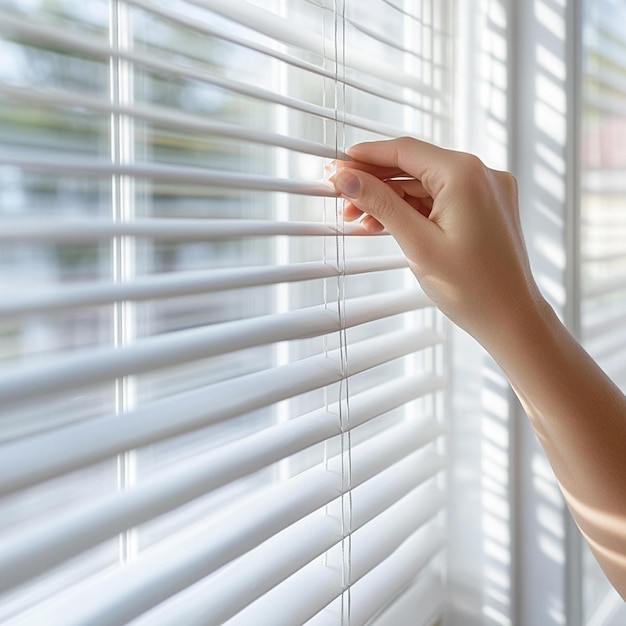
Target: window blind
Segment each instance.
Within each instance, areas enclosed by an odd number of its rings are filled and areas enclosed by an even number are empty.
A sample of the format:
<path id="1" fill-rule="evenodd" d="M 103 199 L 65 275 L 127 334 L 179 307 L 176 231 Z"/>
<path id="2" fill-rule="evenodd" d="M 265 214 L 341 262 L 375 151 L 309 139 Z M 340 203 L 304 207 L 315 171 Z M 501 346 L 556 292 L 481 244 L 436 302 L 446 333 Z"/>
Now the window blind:
<path id="1" fill-rule="evenodd" d="M 367 235 L 358 224 L 344 224 L 333 189 L 322 180 L 325 166 L 357 141 L 409 134 L 444 143 L 450 136 L 451 34 L 449 4 L 427 0 L 387 0 L 366 4 L 335 0 L 251 1 L 179 0 L 163 5 L 152 0 L 14 1 L 0 3 L 0 45 L 5 61 L 0 69 L 0 276 L 4 297 L 0 303 L 0 621 L 9 624 L 383 624 L 386 609 L 409 591 L 416 599 L 415 623 L 431 624 L 442 612 L 445 484 L 445 324 L 409 274 L 400 251 L 388 234 Z"/>
<path id="2" fill-rule="evenodd" d="M 624 236 L 626 232 L 624 171 L 626 167 L 624 140 L 626 136 L 626 45 L 622 31 L 617 25 L 626 21 L 626 5 L 623 1 L 614 3 L 598 0 L 585 0 L 581 5 L 584 26 L 583 31 L 580 127 L 580 230 L 578 234 L 580 290 L 579 321 L 581 338 L 586 348 L 620 388 L 626 389 L 626 256 L 626 246 Z M 608 606 L 623 605 L 585 544 L 583 554 L 583 601 L 584 619 L 589 622 L 605 620 L 602 611 Z"/>

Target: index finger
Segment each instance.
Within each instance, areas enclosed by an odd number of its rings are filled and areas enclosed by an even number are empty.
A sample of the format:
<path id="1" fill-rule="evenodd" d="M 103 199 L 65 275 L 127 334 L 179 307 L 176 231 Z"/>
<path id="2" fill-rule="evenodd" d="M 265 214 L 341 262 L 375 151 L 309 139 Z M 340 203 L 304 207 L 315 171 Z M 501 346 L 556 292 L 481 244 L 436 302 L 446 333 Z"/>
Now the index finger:
<path id="1" fill-rule="evenodd" d="M 384 181 L 403 175 L 407 177 L 407 173 L 401 170 L 397 167 L 385 167 L 361 161 L 353 160 L 348 161 L 342 161 L 336 162 L 335 168 L 337 172 L 344 169 L 355 169 L 369 173 Z"/>
<path id="2" fill-rule="evenodd" d="M 449 168 L 450 158 L 454 152 L 411 137 L 403 137 L 395 139 L 380 141 L 359 143 L 347 150 L 347 154 L 356 161 L 380 168 L 385 168 L 403 172 L 420 180 L 429 193 L 434 198 L 446 182 L 445 174 Z"/>

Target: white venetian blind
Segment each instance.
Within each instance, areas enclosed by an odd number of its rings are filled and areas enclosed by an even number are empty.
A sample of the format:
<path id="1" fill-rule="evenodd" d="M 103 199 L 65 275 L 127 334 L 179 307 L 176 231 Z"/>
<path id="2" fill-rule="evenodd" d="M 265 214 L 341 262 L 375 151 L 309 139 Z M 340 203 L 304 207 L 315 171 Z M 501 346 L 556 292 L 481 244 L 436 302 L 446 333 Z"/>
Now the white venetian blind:
<path id="1" fill-rule="evenodd" d="M 450 3 L 431 0 L 316 1 L 126 0 L 1 0 L 0 5 L 0 285 L 0 622 L 10 624 L 238 624 L 255 625 L 385 623 L 385 607 L 409 603 L 416 625 L 436 620 L 441 608 L 445 447 L 443 322 L 411 278 L 397 246 L 388 235 L 365 236 L 358 225 L 343 224 L 334 191 L 322 182 L 324 167 L 357 141 L 407 134 L 445 142 L 450 129 Z"/>
<path id="2" fill-rule="evenodd" d="M 626 391 L 626 43 L 623 26 L 626 22 L 626 0 L 584 0 L 581 4 L 583 19 L 581 137 L 581 190 L 580 266 L 581 290 L 580 315 L 581 337 L 585 346 L 608 374 L 622 389 Z M 589 621 L 608 594 L 615 592 L 586 547 L 583 555 L 584 575 L 584 617 Z"/>

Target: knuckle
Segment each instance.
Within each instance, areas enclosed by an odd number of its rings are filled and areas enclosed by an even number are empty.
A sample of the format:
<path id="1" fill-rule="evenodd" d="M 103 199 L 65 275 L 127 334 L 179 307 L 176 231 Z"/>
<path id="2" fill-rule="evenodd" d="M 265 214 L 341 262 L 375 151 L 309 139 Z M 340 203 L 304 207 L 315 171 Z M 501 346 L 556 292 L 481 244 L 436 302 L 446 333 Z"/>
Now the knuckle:
<path id="1" fill-rule="evenodd" d="M 399 147 L 404 148 L 410 148 L 417 144 L 417 140 L 411 136 L 405 135 L 405 136 L 398 137 L 396 141 Z"/>
<path id="2" fill-rule="evenodd" d="M 470 153 L 462 152 L 456 152 L 451 163 L 454 174 L 451 183 L 460 188 L 473 190 L 476 193 L 489 187 L 493 181 L 492 172 L 478 157 Z"/>
<path id="3" fill-rule="evenodd" d="M 505 174 L 506 181 L 512 193 L 516 196 L 519 194 L 519 183 L 517 177 L 505 171 Z"/>
<path id="4" fill-rule="evenodd" d="M 396 162 L 399 163 L 401 162 L 403 154 L 410 154 L 415 148 L 418 144 L 418 142 L 415 138 L 408 136 L 403 136 L 398 138 L 394 140 L 395 145 L 396 155 Z"/>
<path id="5" fill-rule="evenodd" d="M 469 153 L 458 153 L 458 166 L 465 183 L 470 183 L 476 186 L 482 186 L 486 189 L 493 189 L 498 188 L 503 191 L 509 196 L 513 197 L 517 197 L 519 189 L 518 182 L 515 176 L 506 171 L 494 170 L 485 165 L 483 161 L 478 157 Z"/>
<path id="6" fill-rule="evenodd" d="M 519 192 L 519 186 L 517 178 L 512 174 L 506 171 L 495 171 L 494 176 L 497 182 L 509 195 L 513 197 L 517 197 Z"/>
<path id="7" fill-rule="evenodd" d="M 473 154 L 464 152 L 460 152 L 457 156 L 459 168 L 469 177 L 477 177 L 486 176 L 487 168 L 480 158 Z"/>

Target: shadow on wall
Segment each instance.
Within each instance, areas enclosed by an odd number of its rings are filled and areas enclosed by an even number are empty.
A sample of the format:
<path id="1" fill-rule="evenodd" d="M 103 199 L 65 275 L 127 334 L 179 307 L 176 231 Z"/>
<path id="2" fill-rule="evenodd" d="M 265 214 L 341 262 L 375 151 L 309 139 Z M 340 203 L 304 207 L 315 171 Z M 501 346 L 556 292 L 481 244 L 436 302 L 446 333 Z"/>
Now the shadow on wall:
<path id="1" fill-rule="evenodd" d="M 524 133 L 519 160 L 520 176 L 523 182 L 521 196 L 523 221 L 531 263 L 540 288 L 560 316 L 567 316 L 566 253 L 568 220 L 574 215 L 568 215 L 566 169 L 566 152 L 568 148 L 566 45 L 567 26 L 564 3 L 551 0 L 538 0 L 526 9 L 521 35 L 525 39 L 523 53 L 530 61 L 530 71 L 520 79 L 519 90 L 523 95 L 519 105 L 520 133 Z M 551 469 L 528 423 L 524 421 L 520 426 L 520 444 L 518 470 L 520 474 L 518 505 L 520 574 L 518 579 L 520 618 L 529 622 L 560 626 L 567 622 L 567 573 L 566 554 L 567 514 L 561 494 Z"/>
<path id="2" fill-rule="evenodd" d="M 452 490 L 459 503 L 452 505 L 450 522 L 453 533 L 449 568 L 455 609 L 451 621 L 466 626 L 533 624 L 552 626 L 566 624 L 565 584 L 565 551 L 566 531 L 563 501 L 551 469 L 506 380 L 495 363 L 458 330 L 453 339 L 461 348 L 455 367 L 453 411 L 457 417 L 453 441 L 454 472 Z M 477 52 L 465 71 L 479 81 L 466 86 L 478 115 L 472 117 L 467 129 L 469 149 L 477 153 L 491 168 L 514 169 L 520 181 L 522 217 L 533 268 L 541 289 L 561 316 L 566 308 L 566 197 L 565 158 L 567 146 L 567 113 L 565 47 L 566 25 L 564 0 L 539 0 L 527 4 L 502 0 L 476 0 L 469 46 Z"/>

